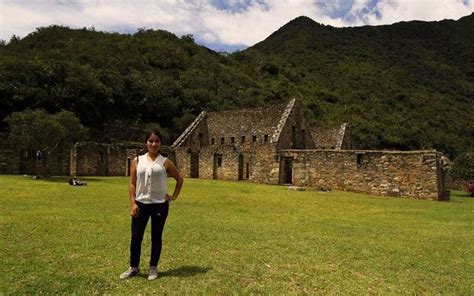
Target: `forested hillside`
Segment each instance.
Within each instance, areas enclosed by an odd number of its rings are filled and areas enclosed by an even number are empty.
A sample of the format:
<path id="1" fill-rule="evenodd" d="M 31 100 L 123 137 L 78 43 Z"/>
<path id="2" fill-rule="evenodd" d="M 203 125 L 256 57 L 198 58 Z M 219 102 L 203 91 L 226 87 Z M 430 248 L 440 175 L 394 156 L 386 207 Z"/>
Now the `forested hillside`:
<path id="1" fill-rule="evenodd" d="M 346 28 L 335 28 L 321 25 L 305 17 L 298 18 L 289 23 L 260 43 L 245 51 L 235 55 L 236 59 L 248 63 L 239 63 L 238 67 L 267 88 L 273 89 L 277 98 L 297 94 L 307 107 L 308 115 L 317 125 L 333 125 L 343 121 L 350 123 L 359 147 L 414 149 L 433 147 L 452 154 L 474 143 L 474 37 L 474 14 L 456 21 L 399 23 L 389 26 Z M 256 64 L 261 64 L 260 72 L 250 67 Z"/>
<path id="2" fill-rule="evenodd" d="M 0 121 L 12 112 L 40 108 L 52 113 L 65 109 L 73 111 L 97 138 L 105 123 L 118 120 L 128 123 L 158 123 L 173 138 L 202 110 L 217 110 L 278 104 L 296 96 L 303 105 L 308 119 L 319 126 L 333 126 L 347 121 L 357 145 L 362 148 L 385 148 L 406 149 L 435 148 L 454 155 L 473 146 L 474 136 L 474 14 L 456 21 L 399 23 L 389 26 L 346 28 L 336 28 L 321 25 L 305 17 L 296 18 L 263 41 L 244 51 L 225 56 L 195 44 L 192 36 L 177 37 L 166 31 L 142 30 L 132 35 L 97 32 L 92 29 L 75 30 L 57 26 L 41 28 L 22 39 L 14 38 L 0 47 Z M 7 126 L 2 121 L 0 130 Z"/>

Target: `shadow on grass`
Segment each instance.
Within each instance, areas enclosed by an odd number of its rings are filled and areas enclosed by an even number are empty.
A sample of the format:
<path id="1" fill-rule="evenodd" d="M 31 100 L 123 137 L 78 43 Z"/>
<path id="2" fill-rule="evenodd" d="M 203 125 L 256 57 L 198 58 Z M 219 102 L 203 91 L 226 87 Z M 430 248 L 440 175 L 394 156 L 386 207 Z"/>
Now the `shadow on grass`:
<path id="1" fill-rule="evenodd" d="M 183 266 L 176 268 L 161 272 L 158 273 L 159 278 L 164 277 L 190 277 L 199 274 L 207 273 L 211 268 L 207 267 L 191 266 Z"/>
<path id="2" fill-rule="evenodd" d="M 38 180 L 47 182 L 58 183 L 68 183 L 69 181 L 72 177 L 66 176 L 33 176 L 35 175 L 29 176 L 29 175 L 25 177 L 27 177 L 32 179 L 33 180 Z M 90 181 L 97 182 L 101 182 L 105 180 L 103 178 L 89 177 L 79 177 L 80 180 L 90 182 Z"/>

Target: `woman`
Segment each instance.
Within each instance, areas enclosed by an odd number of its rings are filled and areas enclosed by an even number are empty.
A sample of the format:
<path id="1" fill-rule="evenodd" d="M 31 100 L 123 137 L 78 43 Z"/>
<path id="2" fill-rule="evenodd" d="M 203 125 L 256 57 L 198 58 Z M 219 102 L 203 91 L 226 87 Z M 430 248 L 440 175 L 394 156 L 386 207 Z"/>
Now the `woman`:
<path id="1" fill-rule="evenodd" d="M 172 161 L 164 157 L 160 153 L 160 149 L 162 137 L 159 131 L 155 131 L 148 134 L 146 138 L 146 143 L 147 153 L 139 156 L 132 161 L 131 174 L 129 186 L 129 194 L 131 202 L 131 214 L 132 218 L 131 229 L 130 258 L 130 268 L 121 274 L 120 278 L 124 279 L 132 277 L 139 273 L 139 265 L 141 250 L 141 245 L 147 223 L 151 216 L 151 253 L 149 274 L 148 279 L 153 280 L 158 277 L 157 266 L 160 257 L 162 246 L 162 234 L 165 222 L 168 214 L 169 202 L 176 200 L 179 194 L 183 184 L 183 180 Z M 176 185 L 172 195 L 167 194 L 167 173 L 176 180 Z"/>

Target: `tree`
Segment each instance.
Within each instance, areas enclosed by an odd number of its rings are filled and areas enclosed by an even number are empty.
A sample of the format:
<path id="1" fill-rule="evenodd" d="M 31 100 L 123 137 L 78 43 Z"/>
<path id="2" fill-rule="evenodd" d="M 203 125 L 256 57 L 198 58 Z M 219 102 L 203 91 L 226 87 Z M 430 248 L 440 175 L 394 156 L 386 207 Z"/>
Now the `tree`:
<path id="1" fill-rule="evenodd" d="M 66 149 L 76 142 L 80 140 L 86 135 L 87 129 L 83 127 L 79 119 L 72 112 L 63 110 L 55 114 L 49 114 L 45 111 L 41 109 L 33 110 L 28 109 L 21 112 L 15 112 L 6 117 L 5 120 L 9 128 L 9 140 L 22 148 L 29 149 L 33 149 L 39 152 L 44 170 L 46 169 L 47 159 L 51 153 L 59 147 Z"/>
<path id="2" fill-rule="evenodd" d="M 451 171 L 451 175 L 455 178 L 461 180 L 474 180 L 474 150 L 470 150 L 461 154 L 454 160 Z"/>

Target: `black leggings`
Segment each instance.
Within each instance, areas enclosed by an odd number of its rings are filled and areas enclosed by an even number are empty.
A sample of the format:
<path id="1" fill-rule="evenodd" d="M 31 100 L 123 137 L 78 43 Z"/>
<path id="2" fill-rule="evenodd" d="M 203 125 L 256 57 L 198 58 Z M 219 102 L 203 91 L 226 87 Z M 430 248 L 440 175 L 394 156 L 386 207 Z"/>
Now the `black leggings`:
<path id="1" fill-rule="evenodd" d="M 162 235 L 169 209 L 169 202 L 150 204 L 145 204 L 137 202 L 139 209 L 139 214 L 137 218 L 132 217 L 131 228 L 130 259 L 130 267 L 139 267 L 141 251 L 141 246 L 145 230 L 150 216 L 151 216 L 151 251 L 150 266 L 157 266 L 160 257 L 162 246 Z"/>

